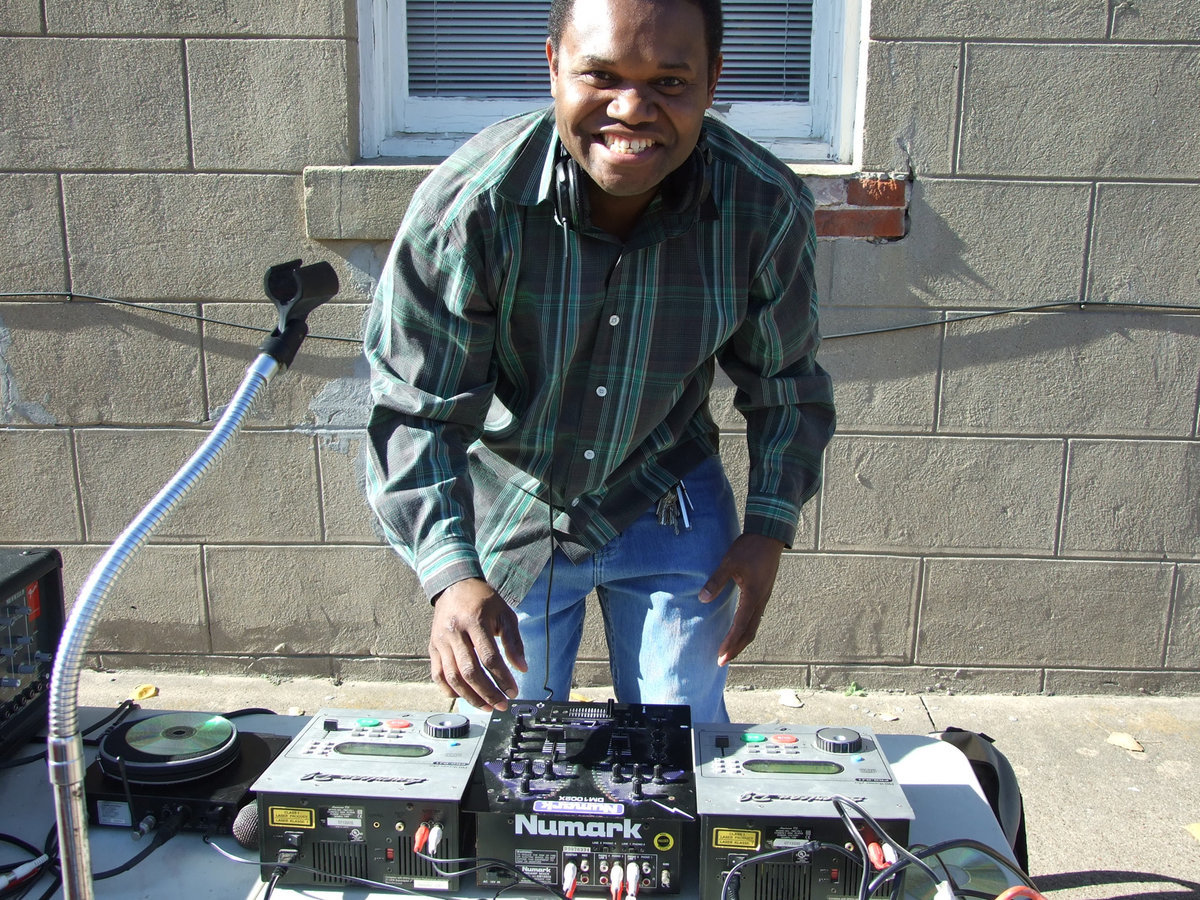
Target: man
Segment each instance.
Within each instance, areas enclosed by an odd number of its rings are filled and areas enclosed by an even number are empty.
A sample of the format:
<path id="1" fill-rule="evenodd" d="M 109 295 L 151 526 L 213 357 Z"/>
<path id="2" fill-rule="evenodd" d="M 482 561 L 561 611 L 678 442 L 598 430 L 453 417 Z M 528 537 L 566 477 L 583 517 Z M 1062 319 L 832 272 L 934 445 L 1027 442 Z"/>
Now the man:
<path id="1" fill-rule="evenodd" d="M 482 132 L 438 168 L 417 191 L 396 238 L 365 326 L 365 346 L 373 369 L 368 494 L 390 541 L 415 570 L 434 607 L 429 648 L 432 680 L 475 707 L 503 709 L 511 697 L 566 699 L 589 591 L 600 597 L 616 694 L 622 702 L 689 703 L 695 721 L 728 720 L 722 699 L 728 664 L 754 639 L 784 550 L 794 536 L 801 505 L 819 488 L 822 452 L 835 427 L 830 381 L 813 359 L 818 345 L 811 196 L 782 162 L 707 115 L 722 67 L 720 0 L 554 0 L 547 42 L 553 109 L 504 121 Z M 717 360 L 738 388 L 735 404 L 746 417 L 751 466 L 748 499 L 740 534 L 730 486 L 722 471 L 708 399 Z"/>

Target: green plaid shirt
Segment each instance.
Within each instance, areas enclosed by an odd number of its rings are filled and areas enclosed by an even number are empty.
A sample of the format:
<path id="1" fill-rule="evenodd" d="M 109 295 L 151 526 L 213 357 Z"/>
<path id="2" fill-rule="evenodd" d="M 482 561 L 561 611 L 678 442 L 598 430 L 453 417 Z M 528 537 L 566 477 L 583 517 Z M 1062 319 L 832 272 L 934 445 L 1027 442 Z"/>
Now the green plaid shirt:
<path id="1" fill-rule="evenodd" d="M 746 418 L 751 472 L 743 529 L 792 543 L 802 504 L 820 487 L 822 453 L 835 428 L 831 382 L 814 358 L 819 342 L 813 270 L 815 245 L 811 196 L 798 177 L 769 153 L 712 118 L 706 125 L 712 187 L 705 201 L 680 213 L 656 197 L 626 243 L 589 225 L 564 230 L 555 220 L 551 184 L 558 148 L 552 110 L 503 121 L 475 137 L 434 171 L 417 190 L 394 242 L 365 325 L 365 351 L 372 368 L 368 496 L 390 542 L 418 575 L 429 597 L 467 577 L 483 577 L 512 604 L 521 601 L 551 555 L 551 537 L 576 561 L 604 546 L 704 458 L 718 453 L 718 432 L 707 403 L 717 361 L 736 386 L 735 405 Z"/>

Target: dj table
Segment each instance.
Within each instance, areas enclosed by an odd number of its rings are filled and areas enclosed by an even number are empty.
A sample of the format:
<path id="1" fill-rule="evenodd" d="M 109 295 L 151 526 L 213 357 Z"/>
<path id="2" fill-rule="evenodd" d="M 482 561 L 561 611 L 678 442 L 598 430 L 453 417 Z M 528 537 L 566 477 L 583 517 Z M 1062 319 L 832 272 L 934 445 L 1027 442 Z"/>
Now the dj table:
<path id="1" fill-rule="evenodd" d="M 914 815 L 908 835 L 908 845 L 930 845 L 949 839 L 973 839 L 1012 859 L 1005 838 L 977 783 L 967 759 L 954 747 L 931 737 L 911 735 L 878 735 L 878 742 Z M 265 895 L 257 852 L 242 849 L 230 834 L 211 839 L 225 854 L 206 843 L 197 832 L 181 832 L 127 872 L 95 883 L 96 897 L 156 900 L 173 896 L 183 900 L 255 900 Z M 33 763 L 0 771 L 0 831 L 40 847 L 54 820 L 53 798 L 44 763 Z M 92 826 L 88 830 L 94 872 L 117 868 L 153 841 L 153 833 L 134 842 L 129 828 Z M 975 889 L 996 894 L 1015 881 L 980 854 L 945 859 L 961 887 L 972 882 Z M 272 890 L 272 900 L 315 898 L 326 900 L 369 900 L 397 895 L 390 891 L 344 888 L 290 886 L 279 884 Z M 290 739 L 312 721 L 307 717 L 256 715 L 237 719 L 238 730 Z M 403 891 L 404 895 L 440 898 L 484 898 L 496 895 L 498 888 L 479 886 L 466 876 L 457 890 Z M 679 893 L 659 896 L 696 900 L 699 866 L 689 862 L 680 874 Z M 926 879 L 912 879 L 903 896 L 908 900 L 929 900 L 933 890 Z M 542 891 L 518 887 L 503 889 L 504 898 L 549 896 Z M 0 862 L 28 858 L 16 848 L 0 844 Z M 84 727 L 102 717 L 108 710 L 81 709 L 80 720 Z M 45 875 L 26 895 L 36 900 L 51 883 Z M 578 893 L 579 898 L 607 898 L 607 894 Z M 17 756 L 37 751 L 37 744 L 31 744 Z M 480 829 L 490 827 L 490 822 L 481 820 Z"/>

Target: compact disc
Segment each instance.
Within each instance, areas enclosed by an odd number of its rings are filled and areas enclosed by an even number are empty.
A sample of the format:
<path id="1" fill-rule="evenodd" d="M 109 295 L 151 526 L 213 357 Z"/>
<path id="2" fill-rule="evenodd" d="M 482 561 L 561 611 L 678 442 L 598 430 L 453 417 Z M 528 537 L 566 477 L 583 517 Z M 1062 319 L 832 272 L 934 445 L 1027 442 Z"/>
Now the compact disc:
<path id="1" fill-rule="evenodd" d="M 136 722 L 124 735 L 125 740 L 130 748 L 149 755 L 173 759 L 185 759 L 214 752 L 232 740 L 236 732 L 232 723 L 223 717 L 200 713 L 189 713 L 185 712 L 159 715 Z"/>

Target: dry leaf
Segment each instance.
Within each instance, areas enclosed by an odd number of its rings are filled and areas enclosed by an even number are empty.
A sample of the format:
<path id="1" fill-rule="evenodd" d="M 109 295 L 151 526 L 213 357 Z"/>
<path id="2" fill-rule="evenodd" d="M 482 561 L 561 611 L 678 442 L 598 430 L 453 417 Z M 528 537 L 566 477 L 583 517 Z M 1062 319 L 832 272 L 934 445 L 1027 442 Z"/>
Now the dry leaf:
<path id="1" fill-rule="evenodd" d="M 1114 732 L 1109 735 L 1107 742 L 1127 750 L 1135 752 L 1144 752 L 1144 748 L 1131 734 L 1120 732 Z"/>
<path id="2" fill-rule="evenodd" d="M 794 690 L 787 689 L 779 690 L 779 704 L 786 707 L 793 708 L 801 708 L 805 705 L 800 699 Z"/>

